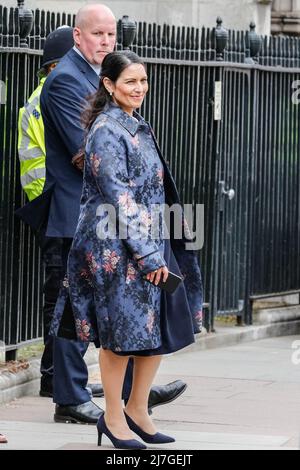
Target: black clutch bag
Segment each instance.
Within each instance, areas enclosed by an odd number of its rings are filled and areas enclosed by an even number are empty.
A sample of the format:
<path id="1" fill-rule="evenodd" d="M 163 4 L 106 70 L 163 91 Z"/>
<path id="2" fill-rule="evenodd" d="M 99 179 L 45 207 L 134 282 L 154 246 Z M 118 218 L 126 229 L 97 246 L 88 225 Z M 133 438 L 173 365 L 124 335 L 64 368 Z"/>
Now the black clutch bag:
<path id="1" fill-rule="evenodd" d="M 164 277 L 162 276 L 161 275 L 161 279 L 157 286 L 146 278 L 144 275 L 144 279 L 151 284 L 156 287 L 158 287 L 166 291 L 171 294 L 173 294 L 181 283 L 183 282 L 183 279 L 179 276 L 169 271 L 169 274 L 167 279 L 164 283 L 162 279 Z"/>

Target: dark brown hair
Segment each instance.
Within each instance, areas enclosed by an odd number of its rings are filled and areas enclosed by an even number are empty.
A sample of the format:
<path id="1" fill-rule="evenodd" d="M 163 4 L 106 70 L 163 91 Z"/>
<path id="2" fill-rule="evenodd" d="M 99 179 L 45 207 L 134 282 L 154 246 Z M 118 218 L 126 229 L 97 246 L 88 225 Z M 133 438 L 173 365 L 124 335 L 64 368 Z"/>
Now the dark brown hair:
<path id="1" fill-rule="evenodd" d="M 101 67 L 101 71 L 99 87 L 96 93 L 87 100 L 88 104 L 82 115 L 82 122 L 85 129 L 89 131 L 94 122 L 100 113 L 105 107 L 109 103 L 113 100 L 103 83 L 104 77 L 108 78 L 115 83 L 125 69 L 132 64 L 140 64 L 145 67 L 144 63 L 138 55 L 131 51 L 125 51 L 120 51 L 109 53 L 104 59 Z M 84 147 L 78 151 L 78 153 L 73 157 L 72 162 L 79 170 L 83 171 L 84 165 Z"/>
<path id="2" fill-rule="evenodd" d="M 140 64 L 145 67 L 144 63 L 138 55 L 131 51 L 120 51 L 109 53 L 104 59 L 101 68 L 100 82 L 99 87 L 96 93 L 92 98 L 88 100 L 88 105 L 83 114 L 83 123 L 86 129 L 89 130 L 97 117 L 107 104 L 113 100 L 103 83 L 103 78 L 109 78 L 112 82 L 116 82 L 125 69 L 132 64 Z"/>

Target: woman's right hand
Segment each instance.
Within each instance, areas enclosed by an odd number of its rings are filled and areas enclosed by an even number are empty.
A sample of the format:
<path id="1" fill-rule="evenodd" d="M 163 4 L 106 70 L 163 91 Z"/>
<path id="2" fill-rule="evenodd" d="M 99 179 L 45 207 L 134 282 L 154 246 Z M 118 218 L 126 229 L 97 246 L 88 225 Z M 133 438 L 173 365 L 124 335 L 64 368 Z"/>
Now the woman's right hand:
<path id="1" fill-rule="evenodd" d="M 155 285 L 158 285 L 161 279 L 162 276 L 163 278 L 163 282 L 167 282 L 166 281 L 168 277 L 169 273 L 167 266 L 164 266 L 154 271 L 147 274 L 146 276 L 147 280 L 148 280 Z"/>

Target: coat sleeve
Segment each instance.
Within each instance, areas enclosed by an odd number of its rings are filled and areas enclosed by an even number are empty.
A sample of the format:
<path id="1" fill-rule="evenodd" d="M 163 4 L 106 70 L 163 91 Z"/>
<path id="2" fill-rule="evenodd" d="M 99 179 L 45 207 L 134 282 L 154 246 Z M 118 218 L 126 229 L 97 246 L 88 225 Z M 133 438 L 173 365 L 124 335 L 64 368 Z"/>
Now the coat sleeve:
<path id="1" fill-rule="evenodd" d="M 76 79 L 68 74 L 62 73 L 57 75 L 51 83 L 48 88 L 44 86 L 41 96 L 41 108 L 43 116 L 48 115 L 65 145 L 73 157 L 83 145 L 84 139 L 84 130 L 81 123 L 81 116 L 85 102 L 80 89 L 80 85 Z"/>
<path id="2" fill-rule="evenodd" d="M 106 203 L 114 206 L 116 215 L 119 225 L 119 230 L 126 230 L 125 236 L 122 236 L 122 240 L 133 257 L 136 260 L 141 271 L 146 274 L 166 265 L 157 245 L 144 224 L 141 209 L 136 202 L 130 183 L 127 166 L 127 150 L 125 142 L 119 131 L 113 128 L 113 124 L 106 124 L 102 125 L 96 124 L 88 142 L 88 151 L 86 155 L 89 160 L 88 164 L 91 165 L 91 172 L 95 178 L 98 189 L 103 195 Z M 144 233 L 143 238 L 139 237 L 139 233 Z M 135 232 L 135 227 L 139 227 L 139 232 Z"/>

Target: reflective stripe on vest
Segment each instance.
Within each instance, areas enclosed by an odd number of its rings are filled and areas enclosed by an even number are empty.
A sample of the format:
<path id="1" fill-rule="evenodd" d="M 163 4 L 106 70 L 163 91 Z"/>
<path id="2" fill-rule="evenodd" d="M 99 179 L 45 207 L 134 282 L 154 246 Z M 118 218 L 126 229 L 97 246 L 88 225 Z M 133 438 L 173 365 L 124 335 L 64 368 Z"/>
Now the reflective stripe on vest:
<path id="1" fill-rule="evenodd" d="M 45 168 L 38 168 L 29 171 L 23 175 L 21 177 L 21 183 L 23 187 L 29 184 L 36 179 L 45 178 Z"/>
<path id="2" fill-rule="evenodd" d="M 37 158 L 43 156 L 43 155 L 40 148 L 36 147 L 32 148 L 25 148 L 21 147 L 20 149 L 19 147 L 19 158 L 21 162 L 28 160 Z M 28 139 L 28 144 L 30 141 L 30 139 L 28 138 L 23 138 L 23 142 L 21 143 L 25 143 L 24 141 Z"/>
<path id="3" fill-rule="evenodd" d="M 44 186 L 45 182 L 45 178 L 42 178 L 32 181 L 30 184 L 23 187 L 24 190 L 28 196 L 29 201 L 31 201 L 40 195 L 43 191 Z"/>

